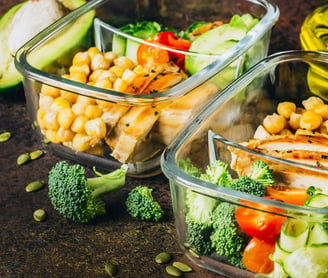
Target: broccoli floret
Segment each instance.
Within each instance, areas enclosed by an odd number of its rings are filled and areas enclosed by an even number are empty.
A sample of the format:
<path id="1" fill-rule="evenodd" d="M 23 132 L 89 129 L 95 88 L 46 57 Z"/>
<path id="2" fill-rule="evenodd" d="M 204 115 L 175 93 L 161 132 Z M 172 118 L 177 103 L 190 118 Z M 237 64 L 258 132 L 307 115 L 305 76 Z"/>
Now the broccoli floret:
<path id="1" fill-rule="evenodd" d="M 251 178 L 262 183 L 265 186 L 271 186 L 274 184 L 273 171 L 264 161 L 258 160 L 254 162 L 252 166 L 252 173 L 248 176 Z"/>
<path id="2" fill-rule="evenodd" d="M 198 178 L 201 174 L 201 170 L 193 165 L 190 159 L 191 158 L 185 158 L 187 159 L 182 159 L 178 161 L 178 165 L 180 169 L 192 176 Z"/>
<path id="3" fill-rule="evenodd" d="M 137 186 L 129 192 L 128 196 L 125 202 L 127 211 L 132 217 L 142 220 L 158 222 L 163 218 L 164 212 L 159 203 L 154 200 L 152 194 L 152 189 L 146 186 Z"/>
<path id="4" fill-rule="evenodd" d="M 211 235 L 213 230 L 212 225 L 205 225 L 202 223 L 198 223 L 194 221 L 187 216 L 186 221 L 187 226 L 186 235 L 187 242 L 188 242 L 194 251 L 200 255 L 208 255 L 212 253 L 213 252 L 213 248 L 211 243 L 210 236 Z"/>
<path id="5" fill-rule="evenodd" d="M 260 197 L 264 197 L 266 194 L 266 186 L 260 182 L 251 178 L 247 176 L 241 176 L 238 178 L 233 180 L 233 181 L 230 186 L 232 189 L 250 194 L 256 196 Z"/>
<path id="6" fill-rule="evenodd" d="M 219 160 L 218 160 L 213 164 L 208 165 L 206 169 L 206 173 L 202 174 L 201 174 L 200 178 L 204 180 L 208 181 L 214 184 L 226 187 L 230 185 L 232 179 L 229 173 L 228 166 L 229 165 Z"/>
<path id="7" fill-rule="evenodd" d="M 217 206 L 213 212 L 212 216 L 213 226 L 213 232 L 210 237 L 213 247 L 218 255 L 222 256 L 226 256 L 228 261 L 232 264 L 240 268 L 244 268 L 241 261 L 242 257 L 242 252 L 247 244 L 249 239 L 247 235 L 243 232 L 236 222 L 235 211 L 236 207 L 232 204 L 226 202 L 222 202 Z"/>
<path id="8" fill-rule="evenodd" d="M 125 184 L 126 175 L 128 168 L 124 163 L 121 168 L 107 174 L 101 174 L 95 171 L 95 174 L 99 177 L 87 178 L 85 174 L 85 168 L 78 164 L 74 165 L 70 165 L 65 161 L 59 161 L 49 172 L 49 181 L 48 179 L 49 190 L 48 195 L 54 208 L 66 218 L 76 222 L 86 223 L 98 216 L 106 213 L 105 203 L 100 199 L 100 195 L 104 193 L 113 191 L 120 188 Z"/>

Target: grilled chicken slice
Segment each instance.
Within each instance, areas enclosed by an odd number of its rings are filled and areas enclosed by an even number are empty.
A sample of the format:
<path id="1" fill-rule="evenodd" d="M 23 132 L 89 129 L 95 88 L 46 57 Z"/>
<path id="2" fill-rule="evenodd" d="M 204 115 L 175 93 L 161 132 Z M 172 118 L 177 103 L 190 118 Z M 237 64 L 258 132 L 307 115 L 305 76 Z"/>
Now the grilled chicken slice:
<path id="1" fill-rule="evenodd" d="M 130 123 L 126 128 L 120 132 L 116 143 L 111 155 L 118 160 L 123 163 L 133 160 L 132 157 L 135 153 L 138 146 L 144 142 L 148 142 L 147 136 L 155 123 L 159 117 L 161 106 L 155 106 L 157 107 L 150 106 L 139 108 L 135 116 Z M 149 149 L 149 146 L 143 146 L 147 149 Z"/>
<path id="2" fill-rule="evenodd" d="M 103 113 L 102 117 L 106 124 L 107 130 L 107 137 L 111 132 L 112 130 L 117 124 L 121 118 L 121 117 L 127 113 L 130 108 L 130 106 L 115 104 L 113 104 L 111 108 Z"/>
<path id="3" fill-rule="evenodd" d="M 217 86 L 213 83 L 209 81 L 198 87 L 188 94 L 175 100 L 161 111 L 159 119 L 157 124 L 156 131 L 160 139 L 165 145 L 169 144 L 181 129 L 192 116 L 196 112 L 201 109 L 202 105 L 207 102 L 208 98 L 215 94 L 218 90 Z"/>
<path id="4" fill-rule="evenodd" d="M 263 139 L 252 139 L 248 142 L 240 143 L 243 145 L 256 151 L 285 159 L 290 161 L 321 168 L 324 169 L 328 169 L 328 136 L 323 134 L 307 135 L 281 135 L 266 137 Z M 316 186 L 328 189 L 328 174 L 323 171 L 315 171 L 308 168 L 303 168 L 291 165 L 287 165 L 269 160 L 264 160 L 274 171 L 277 183 L 291 184 L 293 186 L 303 187 Z M 230 149 L 232 155 L 231 168 L 237 171 L 238 175 L 247 175 L 251 170 L 251 166 L 255 160 L 259 159 L 259 157 L 239 149 L 231 148 Z"/>

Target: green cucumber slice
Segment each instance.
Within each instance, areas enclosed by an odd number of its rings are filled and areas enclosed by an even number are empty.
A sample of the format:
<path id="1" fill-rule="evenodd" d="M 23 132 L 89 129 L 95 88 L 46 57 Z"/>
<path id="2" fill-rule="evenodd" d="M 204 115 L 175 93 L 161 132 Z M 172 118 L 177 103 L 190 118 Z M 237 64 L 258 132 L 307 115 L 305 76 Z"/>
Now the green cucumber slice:
<path id="1" fill-rule="evenodd" d="M 297 219 L 287 219 L 283 225 L 282 230 L 279 241 L 280 241 L 280 247 L 284 250 L 288 252 L 292 252 L 302 247 L 306 246 L 309 230 L 309 224 L 305 221 Z"/>

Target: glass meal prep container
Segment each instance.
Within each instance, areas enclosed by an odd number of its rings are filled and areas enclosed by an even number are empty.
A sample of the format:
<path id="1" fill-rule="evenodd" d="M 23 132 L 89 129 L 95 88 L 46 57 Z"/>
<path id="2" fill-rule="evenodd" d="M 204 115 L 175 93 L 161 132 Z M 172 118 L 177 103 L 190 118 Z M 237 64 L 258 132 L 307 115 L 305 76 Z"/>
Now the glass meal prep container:
<path id="1" fill-rule="evenodd" d="M 118 167 L 123 163 L 129 164 L 129 176 L 150 176 L 160 172 L 160 156 L 165 147 L 169 144 L 190 117 L 194 114 L 217 93 L 245 70 L 267 55 L 271 29 L 280 14 L 277 6 L 270 2 L 262 0 L 250 1 L 191 1 L 187 3 L 176 1 L 155 2 L 125 1 L 109 1 L 93 0 L 71 12 L 40 33 L 26 44 L 17 52 L 15 62 L 17 68 L 22 73 L 28 109 L 36 132 L 47 147 L 62 156 L 103 169 Z M 233 15 L 241 16 L 246 14 L 250 15 L 258 21 L 238 42 L 232 44 L 221 53 L 186 51 L 178 50 L 153 43 L 151 49 L 158 51 L 165 51 L 171 55 L 181 55 L 186 60 L 196 59 L 195 65 L 205 61 L 203 68 L 191 75 L 170 62 L 155 69 L 138 66 L 135 55 L 119 54 L 125 47 L 137 51 L 139 46 L 149 43 L 138 37 L 123 32 L 120 27 L 145 21 L 155 22 L 182 31 L 193 23 L 201 21 L 229 21 Z M 90 60 L 82 78 L 73 76 L 73 71 L 84 71 L 86 65 L 81 66 L 84 56 L 80 53 L 88 54 Z M 77 43 L 70 43 L 82 26 L 87 28 L 88 34 Z M 47 57 L 49 46 L 59 49 L 58 54 Z M 102 65 L 101 58 L 110 65 L 100 71 L 96 65 Z M 161 76 L 171 77 L 165 82 L 164 78 L 159 80 Z M 138 91 L 141 87 L 146 89 Z"/>
<path id="2" fill-rule="evenodd" d="M 308 72 L 312 67 L 327 71 L 328 54 L 323 52 L 289 51 L 270 55 L 229 85 L 218 95 L 187 125 L 162 154 L 161 164 L 163 172 L 169 180 L 176 228 L 179 244 L 190 260 L 202 267 L 229 277 L 328 277 L 328 163 L 328 134 L 327 130 L 328 108 L 327 100 L 313 92 L 309 85 Z M 240 183 L 251 179 L 259 181 L 251 190 L 249 184 Z"/>

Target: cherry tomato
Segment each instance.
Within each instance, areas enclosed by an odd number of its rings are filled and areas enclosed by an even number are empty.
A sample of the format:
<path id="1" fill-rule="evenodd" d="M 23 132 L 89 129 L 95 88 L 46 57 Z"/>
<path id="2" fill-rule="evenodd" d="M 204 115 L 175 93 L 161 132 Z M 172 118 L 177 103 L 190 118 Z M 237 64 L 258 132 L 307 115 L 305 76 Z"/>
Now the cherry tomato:
<path id="1" fill-rule="evenodd" d="M 155 36 L 154 40 L 164 45 L 177 49 L 187 51 L 189 50 L 191 43 L 191 41 L 184 39 L 176 35 L 171 31 L 164 31 L 159 33 Z"/>
<path id="2" fill-rule="evenodd" d="M 264 205 L 251 202 L 244 201 L 245 204 L 256 209 L 246 208 L 241 206 L 237 208 L 235 213 L 237 222 L 244 232 L 250 236 L 253 237 L 264 240 L 269 240 L 274 241 L 280 233 L 282 225 L 286 219 L 286 217 L 280 216 L 274 213 L 280 213 L 284 212 L 280 209 L 269 206 Z"/>
<path id="3" fill-rule="evenodd" d="M 268 186 L 267 189 L 267 195 L 272 197 L 275 199 L 280 200 L 287 203 L 298 205 L 304 205 L 305 202 L 309 197 L 306 191 L 306 189 L 302 188 L 296 188 L 284 186 Z"/>
<path id="4" fill-rule="evenodd" d="M 182 38 L 176 35 L 171 31 L 163 31 L 159 33 L 154 37 L 154 41 L 156 41 L 161 44 L 171 48 L 184 51 L 188 51 L 190 47 L 191 43 L 191 41 Z M 172 51 L 168 51 L 170 61 L 172 61 L 178 65 L 181 69 L 184 69 L 184 60 L 185 56 L 184 54 Z"/>
<path id="5" fill-rule="evenodd" d="M 274 262 L 269 258 L 270 254 L 273 254 L 275 250 L 275 242 L 262 240 L 257 238 L 252 238 L 249 242 L 245 248 L 243 253 L 242 262 L 245 268 L 250 271 L 257 273 L 269 273 L 273 271 L 274 267 Z"/>
<path id="6" fill-rule="evenodd" d="M 138 48 L 137 52 L 137 56 L 138 64 L 142 65 L 143 66 L 147 65 L 148 63 L 161 64 L 167 63 L 170 59 L 168 51 L 167 51 L 163 49 L 146 44 L 141 44 Z M 152 43 L 160 45 L 162 45 L 155 41 L 149 41 Z"/>

